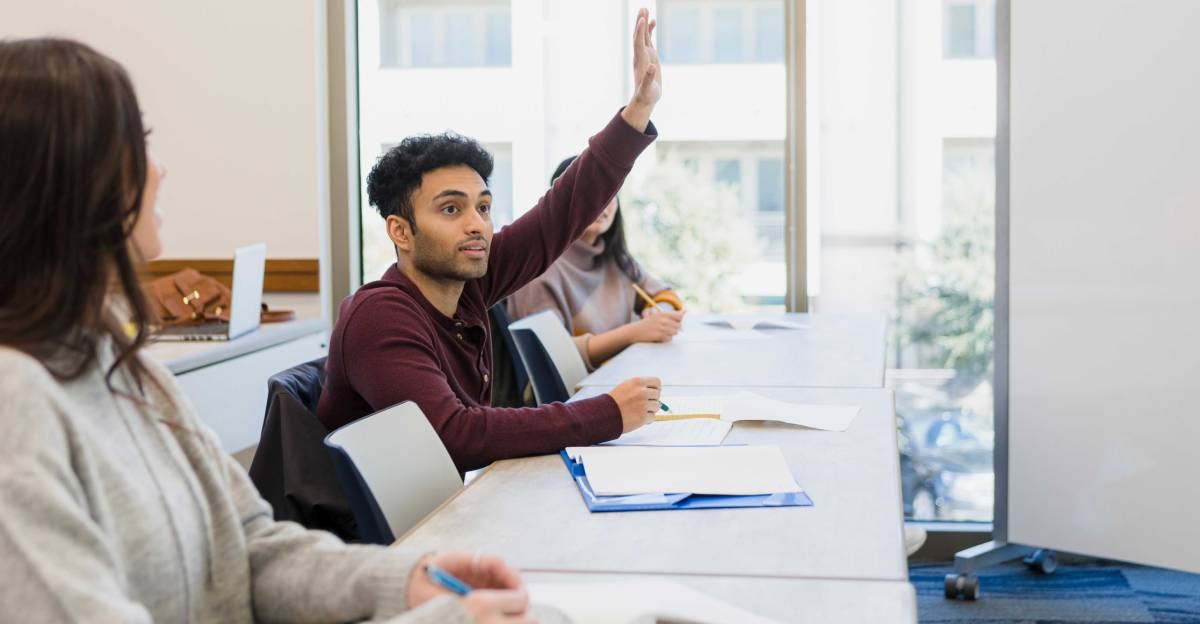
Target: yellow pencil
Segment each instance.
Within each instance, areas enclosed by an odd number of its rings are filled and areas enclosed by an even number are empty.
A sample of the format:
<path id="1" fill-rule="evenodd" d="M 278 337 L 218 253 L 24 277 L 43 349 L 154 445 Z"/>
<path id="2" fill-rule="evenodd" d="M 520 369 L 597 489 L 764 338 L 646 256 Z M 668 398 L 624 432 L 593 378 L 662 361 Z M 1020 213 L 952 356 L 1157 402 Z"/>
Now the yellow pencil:
<path id="1" fill-rule="evenodd" d="M 657 304 L 650 296 L 648 293 L 641 288 L 635 283 L 632 285 L 637 294 L 642 298 L 646 305 L 650 308 L 655 308 Z"/>
<path id="2" fill-rule="evenodd" d="M 671 421 L 691 419 L 720 419 L 720 414 L 708 413 L 699 413 L 695 414 L 680 414 L 660 415 L 655 417 L 655 421 Z"/>

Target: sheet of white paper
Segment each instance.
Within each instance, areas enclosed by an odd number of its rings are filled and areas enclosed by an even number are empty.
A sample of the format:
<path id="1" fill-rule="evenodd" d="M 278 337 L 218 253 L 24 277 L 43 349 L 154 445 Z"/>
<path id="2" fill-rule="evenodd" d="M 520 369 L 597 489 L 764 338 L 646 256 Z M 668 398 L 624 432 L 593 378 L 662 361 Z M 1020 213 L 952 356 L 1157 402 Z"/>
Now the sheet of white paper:
<path id="1" fill-rule="evenodd" d="M 802 491 L 790 471 L 779 447 L 772 445 L 752 445 L 747 446 L 674 447 L 616 446 L 572 447 L 567 449 L 568 455 L 581 460 L 593 491 L 599 496 L 664 493 L 683 493 L 725 495 L 752 495 Z"/>
<path id="2" fill-rule="evenodd" d="M 660 409 L 656 416 L 663 416 L 697 414 L 722 414 L 728 402 L 741 398 L 744 392 L 730 394 L 721 394 L 694 396 L 687 396 L 665 395 L 660 397 L 660 403 L 666 404 L 670 409 L 665 411 Z"/>
<path id="3" fill-rule="evenodd" d="M 783 422 L 795 425 L 831 431 L 846 431 L 860 411 L 860 406 L 841 405 L 799 404 L 769 398 L 753 392 L 742 391 L 733 394 L 695 396 L 682 396 L 664 395 L 660 400 L 671 408 L 668 412 L 659 411 L 660 416 L 716 413 L 721 415 L 721 420 L 729 422 L 764 420 Z"/>
<path id="4" fill-rule="evenodd" d="M 625 434 L 614 440 L 602 444 L 606 445 L 692 446 L 719 445 L 733 426 L 732 422 L 705 418 L 655 422 Z"/>
<path id="5" fill-rule="evenodd" d="M 861 409 L 859 406 L 837 405 L 798 404 L 764 397 L 755 393 L 744 392 L 725 402 L 721 416 L 722 420 L 733 422 L 745 420 L 768 420 L 831 431 L 846 431 Z"/>
<path id="6" fill-rule="evenodd" d="M 705 324 L 717 327 L 728 327 L 739 331 L 772 329 L 777 330 L 796 330 L 809 329 L 809 325 L 779 319 L 759 318 L 748 316 L 731 316 L 706 320 Z"/>
<path id="7" fill-rule="evenodd" d="M 617 581 L 545 583 L 529 583 L 527 587 L 531 603 L 554 607 L 569 617 L 574 624 L 626 624 L 646 617 L 710 624 L 778 624 L 775 620 L 769 619 L 716 599 L 680 583 L 653 577 L 638 577 Z"/>

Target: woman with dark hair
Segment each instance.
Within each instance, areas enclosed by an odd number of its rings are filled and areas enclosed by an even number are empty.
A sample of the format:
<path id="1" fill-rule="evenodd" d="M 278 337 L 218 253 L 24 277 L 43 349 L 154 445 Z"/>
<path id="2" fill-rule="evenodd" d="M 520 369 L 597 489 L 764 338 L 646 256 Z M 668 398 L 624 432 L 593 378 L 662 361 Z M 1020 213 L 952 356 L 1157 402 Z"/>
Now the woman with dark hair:
<path id="1" fill-rule="evenodd" d="M 683 315 L 683 305 L 676 293 L 644 272 L 627 250 L 619 201 L 614 197 L 601 215 L 567 251 L 542 275 L 508 298 L 507 311 L 513 321 L 546 310 L 554 311 L 575 338 L 576 345 L 588 369 L 592 370 L 630 345 L 639 342 L 668 342 L 679 330 Z M 571 155 L 560 163 L 551 178 L 551 184 L 566 171 L 576 157 Z M 654 305 L 648 304 L 639 289 L 653 301 Z"/>
<path id="2" fill-rule="evenodd" d="M 0 605 L 24 621 L 217 622 L 288 621 L 523 622 L 528 600 L 517 574 L 495 558 L 459 553 L 420 555 L 389 548 L 344 544 L 332 535 L 273 520 L 269 506 L 260 498 L 243 469 L 220 449 L 213 433 L 197 420 L 168 370 L 142 353 L 150 313 L 137 284 L 137 268 L 160 253 L 155 193 L 166 172 L 147 155 L 141 112 L 128 75 L 119 64 L 84 45 L 65 39 L 0 41 L 0 397 L 0 562 Z M 417 572 L 432 563 L 482 589 L 458 599 Z"/>

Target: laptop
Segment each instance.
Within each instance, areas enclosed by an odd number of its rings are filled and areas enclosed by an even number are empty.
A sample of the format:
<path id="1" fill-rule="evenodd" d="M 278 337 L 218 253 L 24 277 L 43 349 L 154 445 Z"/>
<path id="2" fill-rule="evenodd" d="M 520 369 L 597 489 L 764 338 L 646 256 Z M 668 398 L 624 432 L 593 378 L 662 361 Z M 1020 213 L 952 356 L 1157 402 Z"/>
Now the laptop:
<path id="1" fill-rule="evenodd" d="M 266 245 L 261 243 L 240 248 L 235 251 L 229 322 L 213 321 L 195 325 L 170 326 L 162 328 L 153 335 L 153 339 L 159 341 L 224 341 L 233 339 L 259 328 L 265 267 Z"/>

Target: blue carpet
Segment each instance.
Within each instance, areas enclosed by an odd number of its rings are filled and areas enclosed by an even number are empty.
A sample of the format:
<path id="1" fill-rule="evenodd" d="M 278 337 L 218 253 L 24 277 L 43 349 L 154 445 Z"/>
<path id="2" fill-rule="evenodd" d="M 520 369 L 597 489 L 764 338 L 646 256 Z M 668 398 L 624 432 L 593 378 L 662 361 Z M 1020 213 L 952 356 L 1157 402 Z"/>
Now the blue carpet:
<path id="1" fill-rule="evenodd" d="M 946 574 L 953 572 L 953 566 L 940 564 L 910 566 L 910 579 L 918 594 L 919 622 L 930 624 L 972 622 L 1015 624 L 1087 623 L 1092 624 L 1200 624 L 1200 575 L 1124 564 L 1102 563 L 1061 566 L 1054 574 L 1045 575 L 1029 569 L 1017 561 L 979 571 L 981 598 L 974 602 L 944 599 L 943 580 Z"/>

